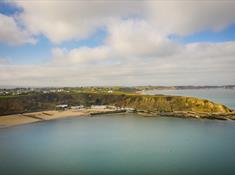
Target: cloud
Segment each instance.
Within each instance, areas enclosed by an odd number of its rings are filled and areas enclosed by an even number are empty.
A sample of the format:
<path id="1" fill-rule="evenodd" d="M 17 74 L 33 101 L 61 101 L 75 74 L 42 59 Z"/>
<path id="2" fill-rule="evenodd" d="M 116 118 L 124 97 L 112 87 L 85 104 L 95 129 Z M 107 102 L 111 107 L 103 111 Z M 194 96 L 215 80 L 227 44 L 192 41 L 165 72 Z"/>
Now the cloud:
<path id="1" fill-rule="evenodd" d="M 9 63 L 9 61 L 8 60 L 4 58 L 0 58 L 0 65 L 5 65 Z"/>
<path id="2" fill-rule="evenodd" d="M 117 51 L 113 52 L 106 52 L 106 50 L 113 49 L 105 46 L 101 46 L 94 48 L 64 50 L 59 48 L 54 49 L 54 60 L 50 64 L 38 65 L 16 65 L 10 64 L 4 65 L 0 65 L 0 80 L 1 84 L 13 85 L 50 86 L 74 86 L 97 85 L 144 85 L 148 84 L 157 85 L 187 85 L 191 84 L 196 85 L 200 84 L 203 85 L 234 84 L 234 78 L 235 72 L 234 67 L 235 63 L 234 56 L 234 52 L 235 42 L 227 42 L 223 43 L 198 43 L 182 45 L 183 49 L 182 48 L 172 54 L 163 57 L 157 54 L 154 59 L 148 59 L 144 56 L 139 56 L 139 61 L 133 60 L 131 56 L 123 60 L 119 59 L 119 62 L 112 61 L 107 64 L 109 57 L 113 54 L 118 55 Z M 63 62 L 57 62 L 56 57 L 63 56 Z M 97 55 L 100 59 L 95 59 L 93 55 Z M 70 57 L 78 59 L 79 61 L 70 59 Z M 81 57 L 80 61 L 80 55 L 86 55 Z M 114 60 L 119 57 L 115 56 Z M 78 56 L 73 57 L 73 54 Z"/>
<path id="3" fill-rule="evenodd" d="M 87 47 L 82 47 L 69 50 L 61 48 L 54 48 L 52 51 L 53 61 L 59 63 L 81 63 L 97 63 L 101 62 L 102 64 L 107 63 L 118 63 L 127 61 L 131 59 L 136 62 L 140 59 L 153 59 L 159 57 L 165 57 L 174 54 L 175 52 L 179 52 L 182 48 L 181 44 L 176 43 L 161 35 L 143 20 L 127 20 L 117 20 L 114 24 L 110 23 L 108 27 L 108 36 L 104 42 L 106 44 L 91 48 Z"/>
<path id="4" fill-rule="evenodd" d="M 132 56 L 137 57 L 149 57 L 164 56 L 172 54 L 175 50 L 179 49 L 179 45 L 168 39 L 166 36 L 162 35 L 144 20 L 139 20 L 124 20 L 116 21 L 110 24 L 108 28 L 109 35 L 106 42 L 110 46 L 115 50 L 121 54 L 126 57 Z"/>
<path id="5" fill-rule="evenodd" d="M 120 2 L 111 0 L 111 1 L 104 0 L 102 1 L 72 1 L 68 2 L 62 1 L 58 2 L 52 1 L 39 1 L 33 2 L 19 1 L 15 1 L 16 5 L 23 9 L 23 12 L 19 14 L 19 19 L 26 26 L 28 30 L 35 34 L 42 34 L 48 37 L 53 43 L 60 43 L 64 41 L 82 39 L 86 38 L 96 31 L 97 28 L 106 27 L 111 22 L 115 23 L 115 19 L 136 18 L 141 18 L 151 25 L 155 31 L 165 36 L 170 34 L 183 35 L 189 35 L 197 32 L 210 30 L 219 31 L 225 28 L 235 22 L 235 4 L 231 1 L 218 1 L 214 2 L 206 1 L 202 1 L 198 2 L 194 1 L 187 2 L 175 1 L 120 1 Z"/>
<path id="6" fill-rule="evenodd" d="M 53 49 L 53 66 L 59 66 L 64 72 L 62 76 L 70 78 L 71 82 L 67 82 L 71 85 L 78 85 L 72 82 L 78 82 L 84 85 L 120 85 L 159 84 L 173 85 L 176 84 L 180 85 L 185 84 L 232 84 L 233 76 L 235 72 L 233 68 L 235 64 L 234 56 L 235 52 L 235 42 L 211 43 L 210 42 L 185 44 L 180 44 L 172 41 L 167 38 L 163 37 L 148 24 L 141 20 L 120 20 L 108 27 L 109 34 L 104 44 L 96 47 L 82 47 L 69 50 L 70 49 L 57 48 Z M 74 76 L 79 74 L 79 77 Z"/>
<path id="7" fill-rule="evenodd" d="M 17 24 L 17 23 L 13 17 L 11 17 L 4 15 L 0 13 L 0 42 L 7 43 L 11 45 L 17 45 L 24 44 L 28 43 L 33 44 L 37 41 L 31 37 L 30 33 L 20 28 Z"/>
<path id="8" fill-rule="evenodd" d="M 52 50 L 52 54 L 54 59 L 53 61 L 56 63 L 73 63 L 71 64 L 78 63 L 97 62 L 102 61 L 108 59 L 111 54 L 110 48 L 105 46 L 101 46 L 99 47 L 92 48 L 86 47 L 82 47 L 74 49 L 67 51 L 69 50 L 59 48 L 55 48 Z"/>
<path id="9" fill-rule="evenodd" d="M 125 2 L 119 3 L 115 1 L 98 1 L 100 2 L 72 1 L 68 2 L 62 1 L 58 2 L 52 1 L 39 1 L 35 2 L 17 1 L 15 3 L 24 10 L 19 17 L 23 22 L 28 29 L 35 34 L 42 34 L 48 37 L 52 42 L 56 43 L 60 43 L 64 41 L 82 39 L 90 36 L 92 32 L 95 32 L 97 28 L 104 26 L 112 19 L 122 17 L 134 14 L 140 9 L 142 3 L 137 3 Z"/>
<path id="10" fill-rule="evenodd" d="M 178 43 L 170 39 L 169 35 L 173 34 L 180 35 L 190 35 L 197 32 L 209 30 L 217 31 L 221 30 L 235 22 L 235 3 L 229 2 L 192 2 L 185 3 L 169 1 L 164 2 L 162 1 L 104 1 L 97 2 L 73 1 L 68 2 L 40 1 L 33 2 L 19 1 L 14 2 L 24 10 L 15 17 L 4 16 L 6 29 L 0 29 L 0 38 L 8 37 L 2 41 L 10 43 L 17 43 L 21 44 L 33 42 L 30 34 L 37 35 L 42 34 L 51 40 L 54 44 L 59 44 L 65 41 L 77 40 L 86 38 L 93 34 L 97 29 L 101 27 L 107 32 L 107 36 L 102 44 L 91 47 L 83 46 L 71 49 L 66 48 L 66 44 L 62 46 L 56 45 L 52 52 L 52 57 L 50 62 L 39 65 L 32 65 L 0 64 L 0 84 L 15 85 L 58 86 L 59 85 L 65 86 L 92 85 L 144 85 L 148 84 L 157 85 L 220 84 L 233 84 L 235 72 L 234 68 L 235 62 L 235 42 L 212 43 L 208 42 L 186 44 Z M 18 22 L 23 26 L 25 30 L 18 26 Z M 1 31 L 5 31 L 5 35 L 1 36 Z"/>
<path id="11" fill-rule="evenodd" d="M 183 1 L 159 1 L 157 2 L 147 1 L 148 10 L 146 11 L 145 15 L 149 22 L 153 24 L 157 29 L 163 33 L 183 35 L 189 35 L 197 32 L 204 31 L 219 31 L 234 23 L 235 21 L 235 3 L 231 1 L 191 1 L 187 2 Z"/>

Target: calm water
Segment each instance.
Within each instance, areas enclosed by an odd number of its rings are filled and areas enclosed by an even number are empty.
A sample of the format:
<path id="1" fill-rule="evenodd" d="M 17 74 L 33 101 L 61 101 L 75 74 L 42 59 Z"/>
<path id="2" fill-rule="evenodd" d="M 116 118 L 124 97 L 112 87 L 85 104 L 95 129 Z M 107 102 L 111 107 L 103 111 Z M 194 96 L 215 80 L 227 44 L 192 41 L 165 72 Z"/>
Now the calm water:
<path id="1" fill-rule="evenodd" d="M 191 96 L 201 98 L 205 98 L 211 100 L 215 102 L 224 104 L 229 107 L 235 109 L 235 90 L 231 89 L 223 89 L 218 88 L 214 89 L 199 89 L 181 90 L 159 90 L 145 91 L 145 94 L 151 94 L 149 95 L 160 94 L 172 95 L 187 96 Z"/>
<path id="2" fill-rule="evenodd" d="M 5 129 L 0 129 L 0 174 L 5 175 L 78 175 L 103 174 L 101 175 L 130 174 L 137 175 L 142 174 L 146 175 L 157 174 L 162 175 L 175 174 L 173 175 L 210 174 L 235 174 L 235 122 L 229 121 L 202 120 L 171 118 L 145 118 L 132 114 L 116 114 L 103 116 L 91 117 L 70 118 L 26 125 Z"/>

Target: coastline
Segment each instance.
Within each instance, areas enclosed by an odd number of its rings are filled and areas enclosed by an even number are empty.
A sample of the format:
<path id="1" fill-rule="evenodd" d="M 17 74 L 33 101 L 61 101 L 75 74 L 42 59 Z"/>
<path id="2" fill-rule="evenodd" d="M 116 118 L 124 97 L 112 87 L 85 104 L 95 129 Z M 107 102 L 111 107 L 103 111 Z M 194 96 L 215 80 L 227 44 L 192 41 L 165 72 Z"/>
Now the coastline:
<path id="1" fill-rule="evenodd" d="M 213 113 L 201 112 L 183 111 L 165 112 L 160 112 L 142 111 L 138 112 L 137 110 L 137 114 L 147 117 L 154 117 L 158 116 L 167 117 L 186 118 L 204 119 L 217 120 L 235 120 L 235 112 L 221 113 Z"/>
<path id="2" fill-rule="evenodd" d="M 114 113 L 125 112 L 126 111 L 121 111 L 106 109 L 82 109 L 76 110 L 72 109 L 68 109 L 68 110 L 59 111 L 53 110 L 48 111 L 34 112 L 18 114 L 8 115 L 0 116 L 0 129 L 14 126 L 32 123 L 44 121 L 53 120 L 62 118 L 75 117 L 79 117 L 96 115 L 101 114 L 109 114 Z"/>
<path id="3" fill-rule="evenodd" d="M 61 118 L 78 117 L 82 117 L 86 116 L 89 117 L 93 117 L 97 115 L 106 114 L 124 113 L 129 112 L 125 110 L 103 109 L 96 109 L 86 108 L 84 109 L 80 109 L 76 110 L 74 109 L 70 109 L 58 111 L 55 110 L 45 111 L 26 113 L 1 116 L 0 117 L 0 129 L 2 128 L 6 128 L 14 126 L 32 123 L 44 121 L 60 119 Z M 166 117 L 189 118 L 203 119 L 218 120 L 235 120 L 235 112 L 227 113 L 202 113 L 186 111 L 164 112 L 153 112 L 140 110 L 132 111 L 138 115 L 145 117 L 159 117 L 157 116 Z"/>

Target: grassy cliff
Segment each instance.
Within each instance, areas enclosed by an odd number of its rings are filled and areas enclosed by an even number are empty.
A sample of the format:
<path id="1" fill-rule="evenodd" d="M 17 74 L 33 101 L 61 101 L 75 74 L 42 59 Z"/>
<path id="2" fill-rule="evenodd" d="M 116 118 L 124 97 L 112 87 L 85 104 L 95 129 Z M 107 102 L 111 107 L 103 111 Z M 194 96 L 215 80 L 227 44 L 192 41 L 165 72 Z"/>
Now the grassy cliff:
<path id="1" fill-rule="evenodd" d="M 190 97 L 172 96 L 166 96 L 160 95 L 156 96 L 148 95 L 144 95 L 121 93 L 110 93 L 112 94 L 104 93 L 98 93 L 85 92 L 81 93 L 59 93 L 37 94 L 17 96 L 12 96 L 1 98 L 0 96 L 0 115 L 28 112 L 44 110 L 48 110 L 55 109 L 55 105 L 59 104 L 80 105 L 84 105 L 88 106 L 93 104 L 100 105 L 114 105 L 122 107 L 129 107 L 141 110 L 156 112 L 163 112 L 186 111 L 197 112 L 220 113 L 224 113 L 231 112 L 231 110 L 225 106 L 220 104 L 217 104 L 207 100 Z"/>

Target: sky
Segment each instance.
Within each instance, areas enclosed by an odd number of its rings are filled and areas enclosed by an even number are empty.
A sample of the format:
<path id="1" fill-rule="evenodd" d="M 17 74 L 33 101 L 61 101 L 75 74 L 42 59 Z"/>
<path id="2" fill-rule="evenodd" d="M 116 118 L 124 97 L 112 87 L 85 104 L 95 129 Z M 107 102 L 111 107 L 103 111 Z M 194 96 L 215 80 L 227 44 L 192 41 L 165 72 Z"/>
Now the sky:
<path id="1" fill-rule="evenodd" d="M 31 1 L 23 0 L 2 0 L 0 4 L 0 86 L 111 86 L 161 85 L 169 86 L 174 85 L 224 85 L 235 84 L 235 1 L 229 0 L 204 0 L 200 1 L 186 0 L 169 0 L 165 1 L 157 0 L 85 0 L 69 1 L 40 0 Z"/>

